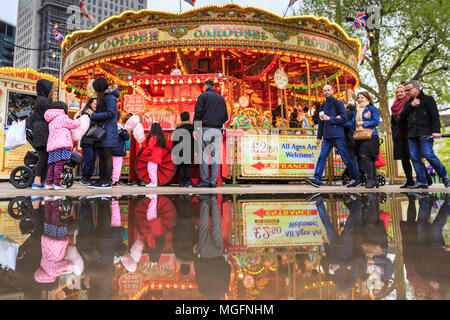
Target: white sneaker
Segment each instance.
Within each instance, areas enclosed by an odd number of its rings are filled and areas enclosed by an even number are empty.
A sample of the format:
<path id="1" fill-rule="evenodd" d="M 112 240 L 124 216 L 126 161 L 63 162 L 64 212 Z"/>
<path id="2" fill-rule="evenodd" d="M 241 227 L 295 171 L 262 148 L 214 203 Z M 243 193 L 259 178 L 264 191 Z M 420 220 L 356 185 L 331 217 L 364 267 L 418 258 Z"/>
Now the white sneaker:
<path id="1" fill-rule="evenodd" d="M 54 185 L 48 185 L 46 184 L 44 188 L 46 190 L 53 190 L 54 189 Z"/>
<path id="2" fill-rule="evenodd" d="M 53 189 L 56 190 L 65 190 L 66 188 L 67 187 L 63 186 L 54 185 Z"/>
<path id="3" fill-rule="evenodd" d="M 157 187 L 157 184 L 153 183 L 150 183 L 145 186 L 147 187 Z"/>
<path id="4" fill-rule="evenodd" d="M 149 194 L 145 196 L 148 197 L 146 198 L 153 199 L 157 197 L 157 195 L 155 194 Z"/>

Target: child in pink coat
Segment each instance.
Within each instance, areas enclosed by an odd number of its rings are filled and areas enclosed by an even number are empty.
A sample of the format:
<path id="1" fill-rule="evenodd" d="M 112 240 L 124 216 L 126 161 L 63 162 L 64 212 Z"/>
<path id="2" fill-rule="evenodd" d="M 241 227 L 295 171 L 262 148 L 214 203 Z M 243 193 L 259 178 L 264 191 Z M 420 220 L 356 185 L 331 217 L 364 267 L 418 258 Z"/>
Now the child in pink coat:
<path id="1" fill-rule="evenodd" d="M 58 102 L 53 103 L 51 109 L 47 110 L 44 115 L 45 120 L 49 123 L 49 135 L 47 144 L 48 160 L 48 169 L 45 189 L 53 189 L 58 190 L 65 188 L 60 185 L 61 181 L 61 175 L 65 162 L 70 161 L 71 151 L 73 146 L 71 130 L 80 126 L 80 120 L 71 120 L 67 114 L 67 105 L 63 102 L 58 101 Z"/>

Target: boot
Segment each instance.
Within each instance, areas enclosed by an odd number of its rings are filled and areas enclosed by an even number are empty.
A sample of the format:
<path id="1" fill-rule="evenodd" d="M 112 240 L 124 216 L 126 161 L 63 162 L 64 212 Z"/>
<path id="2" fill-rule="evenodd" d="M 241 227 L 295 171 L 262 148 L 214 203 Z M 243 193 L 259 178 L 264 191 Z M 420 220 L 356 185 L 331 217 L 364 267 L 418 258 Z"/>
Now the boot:
<path id="1" fill-rule="evenodd" d="M 368 158 L 366 157 L 362 157 L 362 161 L 366 172 L 367 178 L 366 184 L 365 187 L 368 188 L 374 188 L 375 186 L 373 179 L 373 165 L 372 161 Z"/>
<path id="2" fill-rule="evenodd" d="M 372 168 L 373 172 L 372 170 L 373 176 L 373 182 L 376 188 L 379 188 L 380 186 L 378 181 L 377 172 L 376 168 L 375 161 L 372 161 L 373 169 Z"/>

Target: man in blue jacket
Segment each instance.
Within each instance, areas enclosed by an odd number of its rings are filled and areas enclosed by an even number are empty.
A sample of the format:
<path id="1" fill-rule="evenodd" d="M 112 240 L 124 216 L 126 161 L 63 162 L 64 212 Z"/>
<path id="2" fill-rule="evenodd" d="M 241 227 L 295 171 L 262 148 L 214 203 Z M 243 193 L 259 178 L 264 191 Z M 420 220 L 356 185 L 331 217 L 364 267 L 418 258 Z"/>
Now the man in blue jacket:
<path id="1" fill-rule="evenodd" d="M 317 146 L 322 142 L 321 152 L 315 169 L 314 177 L 308 178 L 305 180 L 318 189 L 320 187 L 324 169 L 326 164 L 326 160 L 333 147 L 336 147 L 344 163 L 349 170 L 351 178 L 352 179 L 348 185 L 348 187 L 357 187 L 361 185 L 361 183 L 359 175 L 348 151 L 345 140 L 344 125 L 347 120 L 347 113 L 343 103 L 332 96 L 334 92 L 331 85 L 326 85 L 323 89 L 324 96 L 326 97 L 326 101 L 321 107 L 317 140 Z"/>

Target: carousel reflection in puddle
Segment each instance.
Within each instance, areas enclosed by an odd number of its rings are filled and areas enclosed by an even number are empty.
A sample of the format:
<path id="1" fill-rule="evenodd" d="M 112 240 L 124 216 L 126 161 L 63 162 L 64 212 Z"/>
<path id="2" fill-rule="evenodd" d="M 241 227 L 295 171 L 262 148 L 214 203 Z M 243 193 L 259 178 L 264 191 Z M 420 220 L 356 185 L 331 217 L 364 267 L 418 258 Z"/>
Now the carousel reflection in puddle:
<path id="1" fill-rule="evenodd" d="M 339 299 L 449 299 L 449 271 L 450 194 L 409 193 L 388 195 L 383 193 L 349 194 L 235 195 L 158 195 L 113 197 L 109 196 L 28 198 L 22 197 L 0 200 L 0 212 L 1 262 L 10 268 L 1 272 L 0 294 L 16 295 L 26 299 L 153 299 L 176 300 L 226 299 L 230 300 Z M 17 257 L 3 249 L 19 247 Z"/>

